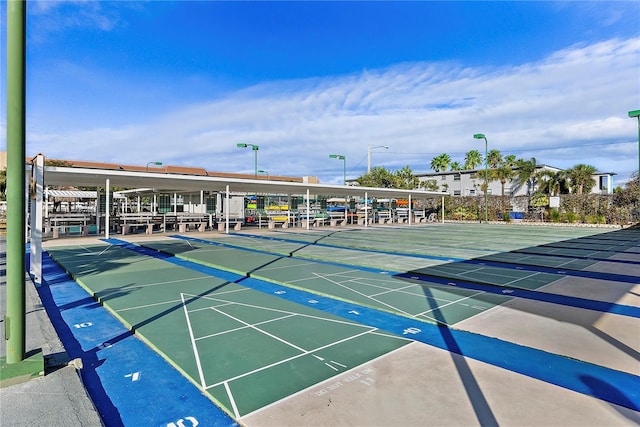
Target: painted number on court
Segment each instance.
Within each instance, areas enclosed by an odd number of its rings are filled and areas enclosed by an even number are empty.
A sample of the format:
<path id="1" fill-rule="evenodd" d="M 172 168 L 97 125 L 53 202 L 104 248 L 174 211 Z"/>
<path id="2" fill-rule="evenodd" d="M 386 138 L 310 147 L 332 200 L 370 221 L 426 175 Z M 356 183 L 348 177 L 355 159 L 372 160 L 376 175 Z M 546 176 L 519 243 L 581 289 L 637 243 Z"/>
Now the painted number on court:
<path id="1" fill-rule="evenodd" d="M 136 372 L 129 374 L 125 375 L 125 378 L 131 378 L 132 382 L 134 382 L 138 380 L 140 376 L 140 372 Z"/>
<path id="2" fill-rule="evenodd" d="M 195 427 L 199 425 L 199 423 L 196 418 L 189 416 L 184 419 L 179 419 L 178 421 L 167 424 L 167 427 Z"/>
<path id="3" fill-rule="evenodd" d="M 91 327 L 93 325 L 92 322 L 82 322 L 84 323 L 74 324 L 74 328 L 78 329 L 83 328 Z"/>

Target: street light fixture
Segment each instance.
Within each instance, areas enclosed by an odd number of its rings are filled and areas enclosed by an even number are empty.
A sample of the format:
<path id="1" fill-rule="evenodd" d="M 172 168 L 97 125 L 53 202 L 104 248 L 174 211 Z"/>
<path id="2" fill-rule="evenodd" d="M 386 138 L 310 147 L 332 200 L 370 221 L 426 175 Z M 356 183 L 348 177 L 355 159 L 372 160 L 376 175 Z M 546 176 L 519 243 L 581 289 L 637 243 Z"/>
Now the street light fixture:
<path id="1" fill-rule="evenodd" d="M 331 158 L 335 158 L 341 160 L 343 160 L 343 184 L 346 185 L 346 156 L 342 155 L 334 154 L 330 154 L 329 157 Z"/>
<path id="2" fill-rule="evenodd" d="M 254 178 L 257 179 L 258 170 L 257 167 L 257 154 L 259 147 L 258 145 L 249 144 L 243 143 L 238 143 L 237 146 L 239 148 L 244 148 L 251 147 L 254 152 Z"/>
<path id="3" fill-rule="evenodd" d="M 387 149 L 390 147 L 383 145 L 370 145 L 369 143 L 368 147 L 367 164 L 367 174 L 370 173 L 371 165 L 371 150 L 375 148 L 382 148 Z"/>
<path id="4" fill-rule="evenodd" d="M 638 214 L 640 217 L 640 110 L 634 110 L 628 112 L 628 116 L 631 118 L 637 118 L 638 122 L 638 142 L 639 146 L 638 163 L 639 167 L 637 179 L 638 179 Z"/>
<path id="5" fill-rule="evenodd" d="M 488 223 L 488 200 L 487 196 L 488 190 L 488 161 L 487 157 L 488 149 L 488 143 L 486 138 L 484 134 L 477 133 L 472 136 L 476 139 L 484 139 L 485 143 L 485 159 L 484 157 L 485 165 L 485 187 L 484 191 L 485 207 L 485 223 Z"/>
<path id="6" fill-rule="evenodd" d="M 270 180 L 270 176 L 268 172 L 268 171 L 263 170 L 259 170 L 256 172 L 266 174 L 268 180 L 269 178 Z"/>
<path id="7" fill-rule="evenodd" d="M 153 162 L 148 162 L 146 166 L 146 172 L 149 172 L 149 166 L 152 165 L 160 166 L 164 164 L 163 163 L 158 161 L 151 161 Z"/>

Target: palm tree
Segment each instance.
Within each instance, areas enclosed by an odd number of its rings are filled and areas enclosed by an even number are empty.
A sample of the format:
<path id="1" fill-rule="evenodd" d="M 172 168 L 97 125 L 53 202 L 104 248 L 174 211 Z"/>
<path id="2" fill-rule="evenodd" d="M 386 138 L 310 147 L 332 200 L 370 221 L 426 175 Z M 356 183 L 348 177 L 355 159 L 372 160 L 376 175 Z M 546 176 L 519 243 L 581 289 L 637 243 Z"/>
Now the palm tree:
<path id="1" fill-rule="evenodd" d="M 530 160 L 519 159 L 515 162 L 518 170 L 518 179 L 520 184 L 527 183 L 527 194 L 529 195 L 533 192 L 535 192 L 535 184 L 537 180 L 537 163 L 536 159 L 532 157 Z"/>
<path id="2" fill-rule="evenodd" d="M 456 161 L 455 161 L 451 163 L 450 168 L 451 171 L 459 171 L 463 170 L 464 167 L 463 166 L 460 162 Z"/>
<path id="3" fill-rule="evenodd" d="M 549 194 L 552 196 L 556 196 L 567 192 L 567 186 L 566 171 L 559 171 L 555 172 L 546 170 L 547 171 L 543 171 L 539 174 L 540 178 L 540 186 L 539 188 L 540 192 Z"/>
<path id="4" fill-rule="evenodd" d="M 505 192 L 505 186 L 506 182 L 512 180 L 516 175 L 516 174 L 511 164 L 503 161 L 495 168 L 489 170 L 489 180 L 495 180 L 500 181 L 501 185 L 501 194 L 504 198 Z"/>
<path id="5" fill-rule="evenodd" d="M 486 162 L 487 160 L 489 167 L 493 168 L 497 168 L 498 166 L 502 161 L 502 155 L 499 150 L 495 149 L 488 151 Z"/>
<path id="6" fill-rule="evenodd" d="M 482 156 L 478 150 L 471 150 L 465 154 L 465 161 L 464 168 L 468 170 L 471 170 L 482 164 L 483 159 Z"/>
<path id="7" fill-rule="evenodd" d="M 448 154 L 444 153 L 433 158 L 430 165 L 431 169 L 432 169 L 436 172 L 446 171 L 447 168 L 451 162 L 451 158 Z"/>
<path id="8" fill-rule="evenodd" d="M 597 168 L 593 166 L 584 164 L 578 164 L 566 171 L 570 181 L 572 190 L 576 190 L 576 194 L 581 195 L 585 192 L 590 192 L 591 190 L 596 184 L 593 178 L 593 174 L 597 171 Z"/>
<path id="9" fill-rule="evenodd" d="M 515 175 L 516 175 L 512 164 L 503 160 L 499 163 L 497 167 L 489 170 L 489 180 L 496 180 L 500 181 L 501 185 L 501 207 L 504 211 L 504 206 L 505 186 L 506 182 L 512 180 Z"/>

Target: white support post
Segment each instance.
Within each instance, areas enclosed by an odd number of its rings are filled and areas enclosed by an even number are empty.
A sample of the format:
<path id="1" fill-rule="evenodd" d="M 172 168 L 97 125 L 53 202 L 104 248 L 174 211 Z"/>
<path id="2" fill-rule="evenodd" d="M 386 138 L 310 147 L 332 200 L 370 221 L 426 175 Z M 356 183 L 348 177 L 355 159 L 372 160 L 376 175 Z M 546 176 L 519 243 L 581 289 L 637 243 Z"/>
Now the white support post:
<path id="1" fill-rule="evenodd" d="M 307 217 L 306 226 L 307 230 L 309 230 L 310 212 L 310 193 L 308 188 L 307 187 L 306 196 L 307 202 L 307 206 L 306 219 Z"/>
<path id="2" fill-rule="evenodd" d="M 227 235 L 229 232 L 229 212 L 230 204 L 229 193 L 230 189 L 228 184 L 226 187 L 225 204 L 225 215 L 226 219 L 225 232 Z"/>
<path id="3" fill-rule="evenodd" d="M 138 194 L 137 199 L 137 213 L 140 214 L 141 212 L 141 198 Z"/>
<path id="4" fill-rule="evenodd" d="M 175 193 L 173 194 L 174 198 L 174 215 L 178 216 L 177 215 L 177 194 Z"/>
<path id="5" fill-rule="evenodd" d="M 32 164 L 32 174 L 33 184 L 32 193 L 30 194 L 31 204 L 30 229 L 31 227 L 30 242 L 30 272 L 36 285 L 41 285 L 42 281 L 42 248 L 43 218 L 44 174 L 44 155 L 38 154 Z"/>
<path id="6" fill-rule="evenodd" d="M 100 187 L 97 187 L 96 190 L 95 213 L 96 211 L 96 232 L 98 236 L 101 234 L 101 229 L 100 224 L 101 226 L 100 214 L 101 216 L 100 207 Z"/>
<path id="7" fill-rule="evenodd" d="M 411 225 L 412 223 L 412 214 L 413 216 L 412 207 L 412 201 L 411 194 L 409 194 L 408 201 L 408 224 Z"/>
<path id="8" fill-rule="evenodd" d="M 106 197 L 105 204 L 105 239 L 109 239 L 110 219 L 110 206 L 109 202 L 110 196 L 110 179 L 108 178 L 106 179 L 105 190 Z"/>
<path id="9" fill-rule="evenodd" d="M 442 217 L 441 221 L 443 225 L 445 222 L 445 198 L 446 197 L 442 196 Z"/>

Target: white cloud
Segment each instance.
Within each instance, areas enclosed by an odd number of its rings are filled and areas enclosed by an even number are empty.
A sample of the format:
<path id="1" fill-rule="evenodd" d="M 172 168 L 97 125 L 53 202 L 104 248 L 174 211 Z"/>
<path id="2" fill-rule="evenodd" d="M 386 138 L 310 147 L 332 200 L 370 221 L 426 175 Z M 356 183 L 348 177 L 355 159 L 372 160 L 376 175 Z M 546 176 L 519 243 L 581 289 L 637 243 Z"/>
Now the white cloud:
<path id="1" fill-rule="evenodd" d="M 211 170 L 253 172 L 252 151 L 237 149 L 236 142 L 259 144 L 258 167 L 274 175 L 316 175 L 324 182 L 340 183 L 342 179 L 342 163 L 327 157 L 331 153 L 347 155 L 347 176 L 356 177 L 366 170 L 367 144 L 391 146 L 389 150 L 375 150 L 372 163 L 396 170 L 408 164 L 415 172 L 426 172 L 434 154 L 446 152 L 461 161 L 466 151 L 479 147 L 472 134 L 478 132 L 486 133 L 491 147 L 523 156 L 534 156 L 541 162 L 563 167 L 585 162 L 626 177 L 639 167 L 632 151 L 637 150 L 637 125 L 627 117 L 627 111 L 638 108 L 640 55 L 640 39 L 621 40 L 615 39 L 591 45 L 575 46 L 556 53 L 539 62 L 499 68 L 473 69 L 449 63 L 402 64 L 382 70 L 371 70 L 350 76 L 266 83 L 237 92 L 225 98 L 195 105 L 177 105 L 175 110 L 156 119 L 138 123 L 133 115 L 129 125 L 117 128 L 70 129 L 56 134 L 31 131 L 28 136 L 28 153 L 44 152 L 48 157 L 141 164 L 156 160 L 169 164 L 201 166 Z M 571 147 L 564 150 L 546 150 L 535 147 Z M 29 129 L 47 129 L 45 124 L 37 123 Z"/>

